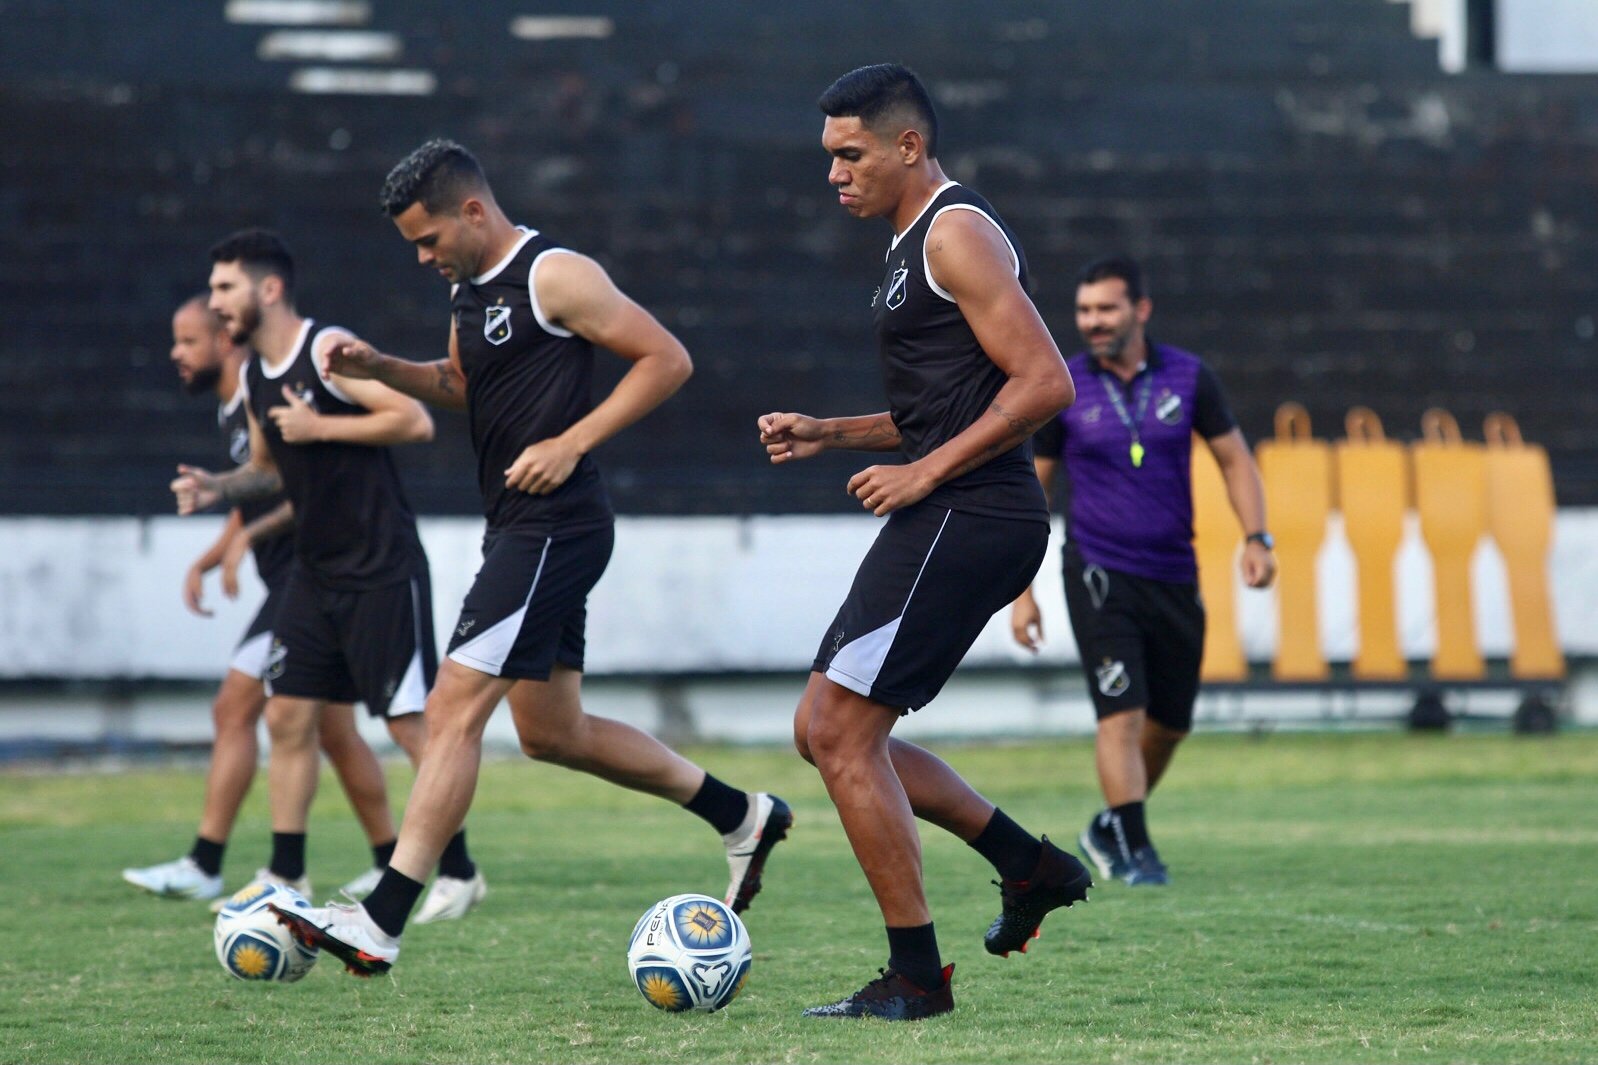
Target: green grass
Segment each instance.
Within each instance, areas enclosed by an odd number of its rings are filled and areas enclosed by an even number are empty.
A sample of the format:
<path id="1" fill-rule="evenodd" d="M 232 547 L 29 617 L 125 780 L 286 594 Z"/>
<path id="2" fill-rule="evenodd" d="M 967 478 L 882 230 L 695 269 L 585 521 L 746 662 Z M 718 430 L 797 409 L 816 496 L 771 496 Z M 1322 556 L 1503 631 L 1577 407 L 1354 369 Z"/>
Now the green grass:
<path id="1" fill-rule="evenodd" d="M 932 905 L 946 960 L 957 962 L 955 1014 L 916 1025 L 801 1020 L 798 1010 L 852 991 L 886 958 L 881 922 L 814 771 L 783 750 L 708 749 L 691 752 L 722 778 L 780 791 L 797 810 L 795 837 L 778 850 L 749 920 L 756 958 L 748 987 L 730 1008 L 716 1015 L 663 1015 L 644 1005 L 625 975 L 625 938 L 642 910 L 667 893 L 722 890 L 722 855 L 711 830 L 674 808 L 558 769 L 509 760 L 488 763 L 470 823 L 472 846 L 490 881 L 489 899 L 467 921 L 413 928 L 392 976 L 359 982 L 327 958 L 299 985 L 255 986 L 230 981 L 214 961 L 204 906 L 142 897 L 118 879 L 119 868 L 175 856 L 189 841 L 201 790 L 197 772 L 0 776 L 0 1062 L 536 1061 L 541 1062 L 1594 1061 L 1598 1044 L 1598 734 L 1571 733 L 1543 740 L 1481 735 L 1199 735 L 1183 751 L 1150 816 L 1175 882 L 1167 889 L 1095 888 L 1090 904 L 1051 916 L 1031 955 L 1003 960 L 986 956 L 979 941 L 998 904 L 989 869 L 966 847 L 929 827 L 923 834 Z M 1090 743 L 945 747 L 945 757 L 1024 824 L 1070 841 L 1095 807 Z M 325 781 L 312 825 L 311 876 L 326 891 L 370 862 L 336 787 Z M 229 852 L 230 887 L 262 861 L 268 837 L 261 780 Z M 410 772 L 394 770 L 396 804 Z"/>

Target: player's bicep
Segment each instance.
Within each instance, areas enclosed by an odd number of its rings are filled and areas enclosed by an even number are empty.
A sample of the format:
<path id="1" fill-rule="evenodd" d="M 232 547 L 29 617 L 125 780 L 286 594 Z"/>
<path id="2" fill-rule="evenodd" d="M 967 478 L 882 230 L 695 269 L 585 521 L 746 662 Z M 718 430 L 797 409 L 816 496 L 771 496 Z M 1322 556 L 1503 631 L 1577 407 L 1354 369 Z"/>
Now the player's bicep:
<path id="1" fill-rule="evenodd" d="M 665 352 L 682 352 L 682 345 L 654 316 L 623 293 L 598 263 L 584 256 L 573 254 L 551 255 L 541 263 L 534 280 L 539 303 L 548 318 L 573 333 L 630 361 Z"/>
<path id="2" fill-rule="evenodd" d="M 969 211 L 951 211 L 938 218 L 927 238 L 927 259 L 939 285 L 952 295 L 988 357 L 1011 377 L 1063 362 L 1052 337 L 1015 274 L 1015 261 L 1007 240 L 986 217 Z"/>

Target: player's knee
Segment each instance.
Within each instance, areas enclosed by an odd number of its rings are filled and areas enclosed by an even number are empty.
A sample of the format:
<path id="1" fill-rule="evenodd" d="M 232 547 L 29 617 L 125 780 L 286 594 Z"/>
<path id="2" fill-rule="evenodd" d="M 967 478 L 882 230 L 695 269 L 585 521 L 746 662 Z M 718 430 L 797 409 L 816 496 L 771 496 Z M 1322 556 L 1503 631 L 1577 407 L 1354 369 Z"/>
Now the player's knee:
<path id="1" fill-rule="evenodd" d="M 519 737 L 519 743 L 522 753 L 531 760 L 555 764 L 563 764 L 569 759 L 572 746 L 569 736 L 557 732 L 540 730 L 536 732 L 523 732 Z"/>
<path id="2" fill-rule="evenodd" d="M 268 706 L 266 714 L 268 733 L 273 747 L 282 750 L 316 747 L 318 742 L 315 715 L 297 707 L 285 709 Z"/>

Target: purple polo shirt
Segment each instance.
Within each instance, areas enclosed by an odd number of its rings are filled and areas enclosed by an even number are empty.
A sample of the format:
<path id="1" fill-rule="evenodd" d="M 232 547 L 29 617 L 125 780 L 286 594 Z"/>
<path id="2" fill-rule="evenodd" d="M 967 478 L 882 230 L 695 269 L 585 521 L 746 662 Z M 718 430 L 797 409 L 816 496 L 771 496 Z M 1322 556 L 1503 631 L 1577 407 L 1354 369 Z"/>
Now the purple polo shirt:
<path id="1" fill-rule="evenodd" d="M 1072 356 L 1067 363 L 1076 387 L 1076 402 L 1036 435 L 1033 448 L 1039 456 L 1060 458 L 1065 475 L 1067 539 L 1087 563 L 1153 580 L 1186 583 L 1196 582 L 1190 461 L 1193 432 L 1209 440 L 1232 430 L 1236 425 L 1215 375 L 1193 353 L 1148 341 L 1149 359 L 1136 377 L 1124 384 L 1084 351 Z M 1142 453 L 1140 466 L 1133 463 L 1134 435 L 1132 421 Z M 1119 410 L 1109 390 L 1120 396 Z"/>

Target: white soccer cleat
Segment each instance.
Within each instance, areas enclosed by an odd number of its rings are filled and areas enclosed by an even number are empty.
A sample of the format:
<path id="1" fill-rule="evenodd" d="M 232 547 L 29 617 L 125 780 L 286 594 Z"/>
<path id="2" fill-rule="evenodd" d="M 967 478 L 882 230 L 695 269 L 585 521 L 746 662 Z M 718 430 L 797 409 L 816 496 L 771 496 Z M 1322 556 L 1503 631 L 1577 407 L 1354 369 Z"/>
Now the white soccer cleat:
<path id="1" fill-rule="evenodd" d="M 272 873 L 268 868 L 260 868 L 249 883 L 264 882 L 290 888 L 308 900 L 312 897 L 311 884 L 307 874 L 292 881 Z M 211 902 L 210 911 L 218 914 L 227 903 L 229 897 L 223 897 Z"/>
<path id="2" fill-rule="evenodd" d="M 355 900 L 359 900 L 370 894 L 377 886 L 383 874 L 383 868 L 374 866 L 346 884 L 340 889 L 341 893 Z"/>
<path id="3" fill-rule="evenodd" d="M 412 919 L 415 923 L 422 924 L 462 918 L 486 896 L 486 882 L 480 870 L 467 880 L 440 875 L 436 877 L 433 885 L 420 909 Z"/>
<path id="4" fill-rule="evenodd" d="M 792 812 L 783 800 L 767 793 L 754 793 L 749 796 L 750 812 L 739 830 L 722 837 L 726 848 L 730 879 L 724 902 L 737 914 L 742 914 L 762 887 L 761 878 L 765 862 L 774 846 L 784 839 L 793 822 Z"/>
<path id="5" fill-rule="evenodd" d="M 331 903 L 322 908 L 281 908 L 274 904 L 268 906 L 298 942 L 307 948 L 325 950 L 339 958 L 353 975 L 367 977 L 386 972 L 396 960 L 399 952 L 399 938 L 389 935 L 377 926 L 363 906 Z"/>
<path id="6" fill-rule="evenodd" d="M 204 872 L 191 857 L 187 856 L 176 860 L 148 867 L 123 869 L 122 876 L 125 882 L 162 897 L 201 900 L 212 899 L 221 895 L 223 883 L 221 875 L 213 876 Z"/>

